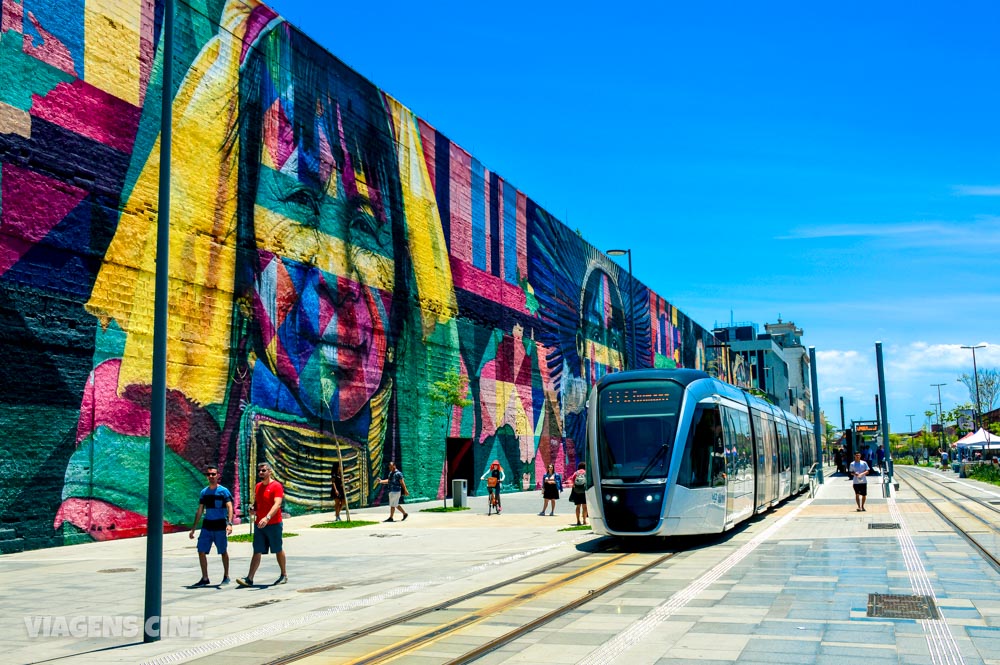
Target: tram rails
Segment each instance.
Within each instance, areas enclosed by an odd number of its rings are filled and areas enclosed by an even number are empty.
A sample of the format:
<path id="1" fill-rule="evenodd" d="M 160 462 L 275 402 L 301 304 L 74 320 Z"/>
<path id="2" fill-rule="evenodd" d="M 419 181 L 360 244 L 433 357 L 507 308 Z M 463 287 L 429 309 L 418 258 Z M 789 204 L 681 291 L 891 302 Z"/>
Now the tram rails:
<path id="1" fill-rule="evenodd" d="M 423 649 L 432 650 L 435 658 L 441 658 L 441 651 L 454 651 L 445 662 L 454 664 L 471 662 L 563 615 L 669 560 L 676 553 L 639 553 L 610 550 L 576 555 L 558 562 L 426 608 L 419 609 L 363 629 L 322 641 L 268 662 L 289 663 L 300 661 L 350 663 L 354 665 L 384 663 L 420 655 Z M 484 625 L 511 627 L 495 638 L 481 638 L 482 643 L 469 648 L 471 634 L 457 642 L 449 639 L 464 633 L 483 634 L 473 629 Z M 431 614 L 438 621 L 427 621 Z"/>
<path id="2" fill-rule="evenodd" d="M 896 466 L 895 471 L 896 476 L 905 481 L 921 499 L 925 501 L 931 509 L 974 547 L 996 570 L 1000 573 L 1000 508 L 978 497 L 954 487 L 955 483 L 948 483 L 934 474 Z"/>

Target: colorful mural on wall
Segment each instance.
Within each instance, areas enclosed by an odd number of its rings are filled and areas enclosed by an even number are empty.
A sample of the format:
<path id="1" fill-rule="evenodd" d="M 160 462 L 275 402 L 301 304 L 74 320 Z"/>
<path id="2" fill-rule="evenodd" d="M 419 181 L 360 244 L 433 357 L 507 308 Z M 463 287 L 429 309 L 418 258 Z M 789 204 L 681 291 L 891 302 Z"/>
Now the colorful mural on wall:
<path id="1" fill-rule="evenodd" d="M 707 367 L 717 353 L 713 337 L 461 148 L 261 4 L 243 1 L 197 0 L 179 4 L 174 90 L 165 529 L 186 530 L 205 465 L 218 465 L 242 512 L 258 461 L 268 460 L 285 486 L 290 513 L 329 509 L 332 464 L 342 461 L 353 506 L 384 502 L 378 479 L 392 459 L 405 471 L 413 499 L 441 497 L 457 468 L 445 440 L 467 441 L 472 460 L 463 467 L 472 488 L 492 459 L 500 459 L 517 489 L 534 489 L 547 463 L 571 469 L 582 455 L 586 399 L 597 378 L 627 367 L 666 366 Z M 162 4 L 40 0 L 0 0 L 0 329 L 6 342 L 0 389 L 0 520 L 17 538 L 0 541 L 0 551 L 145 534 L 161 76 Z M 440 408 L 430 387 L 452 376 L 468 386 L 469 405 Z"/>

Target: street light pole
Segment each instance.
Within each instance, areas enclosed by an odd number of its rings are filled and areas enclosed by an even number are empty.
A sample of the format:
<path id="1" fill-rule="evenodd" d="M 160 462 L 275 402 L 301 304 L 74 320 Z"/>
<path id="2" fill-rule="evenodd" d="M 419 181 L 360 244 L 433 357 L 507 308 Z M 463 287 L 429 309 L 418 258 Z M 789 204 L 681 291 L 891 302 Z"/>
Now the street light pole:
<path id="1" fill-rule="evenodd" d="M 963 349 L 971 349 L 973 358 L 974 374 L 976 394 L 976 412 L 974 422 L 974 428 L 978 431 L 980 414 L 980 406 L 981 408 L 977 366 L 976 368 L 976 357 L 975 350 L 981 348 L 985 348 L 985 343 L 980 345 L 966 346 L 960 347 Z"/>
<path id="2" fill-rule="evenodd" d="M 622 256 L 627 255 L 628 259 L 628 273 L 629 277 L 628 292 L 628 300 L 629 310 L 627 319 L 628 325 L 631 330 L 631 355 L 630 362 L 626 363 L 628 369 L 633 368 L 636 361 L 636 350 L 634 316 L 632 280 L 632 261 L 630 249 L 612 249 L 605 252 L 610 256 Z"/>
<path id="3" fill-rule="evenodd" d="M 944 448 L 944 433 L 942 420 L 942 416 L 941 387 L 947 384 L 941 383 L 937 384 L 930 384 L 934 387 L 937 387 L 939 400 L 937 404 L 938 412 L 939 435 L 939 439 L 941 447 Z"/>
<path id="4" fill-rule="evenodd" d="M 905 414 L 907 415 L 905 416 L 909 418 L 910 427 L 909 429 L 911 436 L 913 431 L 912 418 L 913 418 L 915 414 Z"/>

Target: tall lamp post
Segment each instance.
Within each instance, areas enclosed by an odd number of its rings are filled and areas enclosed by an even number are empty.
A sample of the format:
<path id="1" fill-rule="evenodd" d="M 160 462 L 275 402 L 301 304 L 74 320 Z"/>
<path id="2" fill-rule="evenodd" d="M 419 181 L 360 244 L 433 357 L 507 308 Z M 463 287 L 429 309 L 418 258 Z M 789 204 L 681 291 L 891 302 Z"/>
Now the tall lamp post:
<path id="1" fill-rule="evenodd" d="M 628 273 L 629 277 L 628 292 L 628 299 L 629 311 L 627 319 L 628 325 L 631 330 L 631 356 L 630 361 L 626 366 L 631 369 L 636 361 L 634 316 L 632 290 L 632 262 L 630 249 L 610 249 L 605 253 L 610 256 L 628 256 Z"/>
<path id="2" fill-rule="evenodd" d="M 980 345 L 966 346 L 961 346 L 962 349 L 971 349 L 973 358 L 974 374 L 976 394 L 976 411 L 974 421 L 974 427 L 977 431 L 979 427 L 980 409 L 980 397 L 978 377 L 978 373 L 976 365 L 976 359 L 975 350 L 981 348 L 985 348 L 985 343 Z"/>
<path id="3" fill-rule="evenodd" d="M 162 29 L 163 33 L 162 81 L 159 156 L 159 172 L 156 232 L 157 237 L 153 313 L 153 345 L 150 408 L 149 462 L 148 471 L 146 560 L 144 596 L 143 643 L 159 641 L 161 636 L 164 497 L 165 479 L 167 327 L 169 283 L 170 202 L 172 138 L 174 26 L 175 0 L 165 0 Z"/>
<path id="4" fill-rule="evenodd" d="M 906 414 L 906 415 L 909 419 L 910 426 L 909 430 L 912 436 L 913 431 L 913 427 L 912 420 L 915 414 Z"/>
<path id="5" fill-rule="evenodd" d="M 939 400 L 937 404 L 938 412 L 939 435 L 939 439 L 942 450 L 944 447 L 944 432 L 942 418 L 941 386 L 947 385 L 943 383 L 931 384 L 932 387 L 937 387 Z"/>

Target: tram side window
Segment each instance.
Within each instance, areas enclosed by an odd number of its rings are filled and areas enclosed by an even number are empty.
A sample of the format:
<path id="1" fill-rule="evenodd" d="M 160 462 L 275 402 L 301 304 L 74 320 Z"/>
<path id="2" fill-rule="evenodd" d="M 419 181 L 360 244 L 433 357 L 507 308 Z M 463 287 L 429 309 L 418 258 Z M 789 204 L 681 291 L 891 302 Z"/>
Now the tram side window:
<path id="1" fill-rule="evenodd" d="M 735 421 L 736 413 L 733 409 L 726 407 L 722 407 L 723 420 L 724 442 L 724 452 L 726 460 L 726 466 L 730 481 L 735 480 L 739 470 L 737 456 L 737 426 Z"/>
<path id="2" fill-rule="evenodd" d="M 694 425 L 688 437 L 682 462 L 678 483 L 689 488 L 708 487 L 712 484 L 725 484 L 725 460 L 721 418 L 717 407 L 697 409 L 693 421 Z"/>
<path id="3" fill-rule="evenodd" d="M 778 434 L 778 438 L 780 457 L 780 471 L 788 470 L 791 464 L 789 442 L 788 428 L 786 423 L 782 422 L 776 422 L 776 426 Z"/>
<path id="4" fill-rule="evenodd" d="M 746 473 L 753 465 L 752 455 L 751 435 L 749 419 L 747 414 L 743 412 L 734 412 L 734 418 L 735 436 L 734 440 L 735 456 L 737 463 L 737 470 Z"/>

